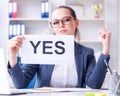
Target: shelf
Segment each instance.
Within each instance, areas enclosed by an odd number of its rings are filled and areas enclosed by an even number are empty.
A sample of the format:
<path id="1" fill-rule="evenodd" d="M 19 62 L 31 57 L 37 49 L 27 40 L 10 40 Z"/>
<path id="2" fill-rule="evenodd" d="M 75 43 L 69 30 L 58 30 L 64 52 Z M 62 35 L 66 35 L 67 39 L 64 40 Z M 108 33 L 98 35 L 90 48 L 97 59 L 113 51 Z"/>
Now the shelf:
<path id="1" fill-rule="evenodd" d="M 85 41 L 81 40 L 80 43 L 91 43 L 96 44 L 97 42 L 97 44 L 102 42 L 100 41 L 87 41 L 83 40 Z"/>
<path id="2" fill-rule="evenodd" d="M 49 21 L 49 19 L 47 18 L 10 18 L 9 21 Z"/>
<path id="3" fill-rule="evenodd" d="M 106 9 L 105 4 L 106 4 L 105 1 L 107 0 L 93 0 L 95 1 L 89 0 L 78 0 L 80 1 L 76 0 L 65 0 L 65 4 L 71 7 L 76 11 L 77 17 L 80 17 L 78 18 L 82 17 L 85 18 L 83 17 L 90 18 L 94 18 L 95 14 L 95 12 L 93 10 L 92 6 L 96 4 L 96 5 L 101 4 L 102 5 L 102 9 L 100 10 L 99 15 L 101 18 L 105 18 L 106 13 L 105 10 L 106 10 L 105 7 Z"/>
<path id="4" fill-rule="evenodd" d="M 79 18 L 81 22 L 82 21 L 105 21 L 105 19 L 103 18 Z"/>
<path id="5" fill-rule="evenodd" d="M 96 3 L 100 3 L 104 4 L 105 0 L 65 0 L 65 4 L 70 5 L 78 5 L 78 6 L 82 4 L 89 5 L 94 3 L 98 4 Z"/>
<path id="6" fill-rule="evenodd" d="M 49 18 L 10 18 L 9 21 L 49 21 Z M 80 18 L 80 21 L 105 21 L 105 19 L 103 18 Z"/>

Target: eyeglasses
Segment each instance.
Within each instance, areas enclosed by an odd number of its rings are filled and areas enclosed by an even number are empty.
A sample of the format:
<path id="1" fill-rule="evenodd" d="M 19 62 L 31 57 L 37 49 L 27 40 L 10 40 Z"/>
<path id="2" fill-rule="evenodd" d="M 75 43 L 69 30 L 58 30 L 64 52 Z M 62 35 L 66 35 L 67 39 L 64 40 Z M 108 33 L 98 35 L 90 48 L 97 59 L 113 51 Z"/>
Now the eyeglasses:
<path id="1" fill-rule="evenodd" d="M 59 26 L 60 24 L 60 22 L 65 25 L 70 24 L 74 18 L 71 16 L 66 16 L 61 19 L 62 20 L 56 19 L 50 22 L 51 27 L 55 28 Z"/>

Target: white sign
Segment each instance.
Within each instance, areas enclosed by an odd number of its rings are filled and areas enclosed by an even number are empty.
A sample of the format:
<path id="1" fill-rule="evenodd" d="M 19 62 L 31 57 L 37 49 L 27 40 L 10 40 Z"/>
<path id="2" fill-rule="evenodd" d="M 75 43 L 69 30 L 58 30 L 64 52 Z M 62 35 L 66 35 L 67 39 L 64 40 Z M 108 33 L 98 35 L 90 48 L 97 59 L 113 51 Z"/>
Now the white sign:
<path id="1" fill-rule="evenodd" d="M 70 35 L 25 35 L 25 39 L 26 38 L 24 42 L 23 41 L 23 45 L 21 51 L 21 62 L 25 64 L 55 64 L 59 65 L 64 64 L 72 64 L 74 61 L 74 36 Z"/>

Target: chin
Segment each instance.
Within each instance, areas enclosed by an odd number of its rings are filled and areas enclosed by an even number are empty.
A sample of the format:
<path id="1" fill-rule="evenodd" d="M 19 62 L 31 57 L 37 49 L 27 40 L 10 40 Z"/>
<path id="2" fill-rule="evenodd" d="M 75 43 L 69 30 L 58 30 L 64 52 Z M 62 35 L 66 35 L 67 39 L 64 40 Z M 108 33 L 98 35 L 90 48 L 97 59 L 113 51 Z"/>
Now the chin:
<path id="1" fill-rule="evenodd" d="M 58 33 L 60 34 L 56 34 L 59 35 L 70 35 L 66 33 Z"/>

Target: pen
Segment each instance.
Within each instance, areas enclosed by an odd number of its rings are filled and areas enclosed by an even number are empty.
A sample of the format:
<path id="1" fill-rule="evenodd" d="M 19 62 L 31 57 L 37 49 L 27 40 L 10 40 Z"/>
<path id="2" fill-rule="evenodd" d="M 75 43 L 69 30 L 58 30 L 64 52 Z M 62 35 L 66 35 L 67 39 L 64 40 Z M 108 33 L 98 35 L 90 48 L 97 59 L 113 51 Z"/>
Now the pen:
<path id="1" fill-rule="evenodd" d="M 104 61 L 106 65 L 108 70 L 109 70 L 110 74 L 112 74 L 112 71 L 109 65 L 105 59 Z"/>

